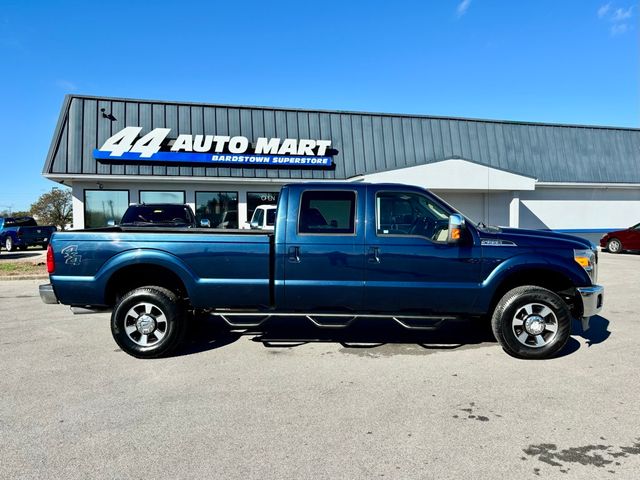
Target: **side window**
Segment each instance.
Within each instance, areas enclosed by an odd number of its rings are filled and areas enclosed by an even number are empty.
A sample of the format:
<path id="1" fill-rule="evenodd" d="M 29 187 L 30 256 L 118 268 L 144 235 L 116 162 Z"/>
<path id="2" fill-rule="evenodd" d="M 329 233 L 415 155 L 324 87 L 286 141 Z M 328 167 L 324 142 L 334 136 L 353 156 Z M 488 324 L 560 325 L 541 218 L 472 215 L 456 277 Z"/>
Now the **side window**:
<path id="1" fill-rule="evenodd" d="M 355 234 L 355 215 L 356 195 L 355 191 L 305 191 L 302 195 L 298 223 L 298 232 L 302 234 Z"/>
<path id="2" fill-rule="evenodd" d="M 448 212 L 427 197 L 419 194 L 407 192 L 379 192 L 376 196 L 376 227 L 378 236 L 391 235 L 409 235 L 426 237 L 435 242 L 446 241 L 448 230 Z"/>
<path id="3" fill-rule="evenodd" d="M 267 210 L 267 214 L 266 225 L 269 226 L 275 226 L 276 216 L 276 209 L 269 209 L 271 210 Z"/>

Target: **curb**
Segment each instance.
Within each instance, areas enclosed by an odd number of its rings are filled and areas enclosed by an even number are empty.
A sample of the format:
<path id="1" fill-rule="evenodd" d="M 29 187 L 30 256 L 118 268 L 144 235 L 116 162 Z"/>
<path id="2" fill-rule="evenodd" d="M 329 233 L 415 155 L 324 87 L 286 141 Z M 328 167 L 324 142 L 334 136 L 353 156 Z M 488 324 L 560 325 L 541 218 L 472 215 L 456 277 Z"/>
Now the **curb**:
<path id="1" fill-rule="evenodd" d="M 21 280 L 32 280 L 49 279 L 49 275 L 17 275 L 15 276 L 0 276 L 0 281 Z"/>

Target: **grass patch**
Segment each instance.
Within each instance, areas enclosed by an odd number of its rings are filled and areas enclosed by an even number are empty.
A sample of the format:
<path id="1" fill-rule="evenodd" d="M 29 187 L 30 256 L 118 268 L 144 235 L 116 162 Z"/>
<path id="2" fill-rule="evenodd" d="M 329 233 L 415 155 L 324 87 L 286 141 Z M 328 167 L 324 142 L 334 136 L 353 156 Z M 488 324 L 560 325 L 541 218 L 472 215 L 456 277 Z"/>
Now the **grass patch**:
<path id="1" fill-rule="evenodd" d="M 13 261 L 5 261 L 0 258 L 0 276 L 5 277 L 28 275 L 46 275 L 47 273 L 46 265 L 37 265 L 31 262 L 19 261 L 21 262 Z"/>

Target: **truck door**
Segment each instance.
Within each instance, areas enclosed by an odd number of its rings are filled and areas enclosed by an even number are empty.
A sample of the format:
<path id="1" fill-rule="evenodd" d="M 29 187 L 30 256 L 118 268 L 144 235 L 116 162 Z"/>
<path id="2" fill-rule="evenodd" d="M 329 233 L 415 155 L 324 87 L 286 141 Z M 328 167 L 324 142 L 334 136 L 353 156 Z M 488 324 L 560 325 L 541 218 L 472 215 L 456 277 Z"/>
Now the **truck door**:
<path id="1" fill-rule="evenodd" d="M 286 241 L 284 250 L 285 292 L 285 309 L 308 312 L 319 311 L 341 312 L 358 311 L 362 308 L 364 280 L 364 225 L 365 199 L 361 198 L 365 192 L 364 188 L 325 189 L 319 188 L 291 189 L 288 203 Z"/>
<path id="2" fill-rule="evenodd" d="M 468 312 L 472 306 L 479 286 L 481 251 L 480 247 L 475 245 L 470 231 L 464 232 L 468 237 L 458 244 L 447 244 L 449 209 L 425 192 L 417 189 L 404 190 L 400 187 L 392 187 L 388 190 L 371 185 L 367 189 L 367 218 L 374 221 L 369 221 L 366 230 L 366 258 L 365 305 L 374 312 L 428 314 Z"/>

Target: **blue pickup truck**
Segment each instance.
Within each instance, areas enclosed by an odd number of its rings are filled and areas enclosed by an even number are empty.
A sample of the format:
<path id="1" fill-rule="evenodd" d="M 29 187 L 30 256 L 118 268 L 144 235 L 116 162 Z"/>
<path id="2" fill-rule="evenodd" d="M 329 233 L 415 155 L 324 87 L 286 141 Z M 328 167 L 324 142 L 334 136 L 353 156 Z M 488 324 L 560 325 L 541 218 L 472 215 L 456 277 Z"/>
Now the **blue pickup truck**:
<path id="1" fill-rule="evenodd" d="M 490 321 L 496 338 L 506 352 L 519 358 L 548 358 L 560 352 L 569 337 L 573 318 L 582 319 L 586 329 L 590 318 L 602 309 L 604 289 L 597 285 L 598 254 L 594 246 L 581 238 L 548 232 L 477 226 L 425 189 L 394 184 L 336 183 L 307 183 L 282 187 L 274 232 L 250 230 L 175 229 L 120 227 L 55 233 L 49 247 L 47 261 L 51 284 L 39 286 L 43 302 L 68 304 L 77 312 L 111 310 L 111 331 L 116 342 L 125 352 L 140 358 L 163 356 L 175 349 L 194 313 L 215 315 L 235 327 L 257 328 L 273 316 L 302 318 L 324 328 L 344 327 L 357 318 L 394 321 L 407 328 L 434 328 L 447 321 L 462 317 Z"/>
<path id="2" fill-rule="evenodd" d="M 58 228 L 54 226 L 38 226 L 35 220 L 31 217 L 10 217 L 6 218 L 0 218 L 0 248 L 4 247 L 9 252 L 16 250 L 25 250 L 30 246 L 39 246 L 44 249 L 47 248 L 49 241 L 52 235 Z"/>

